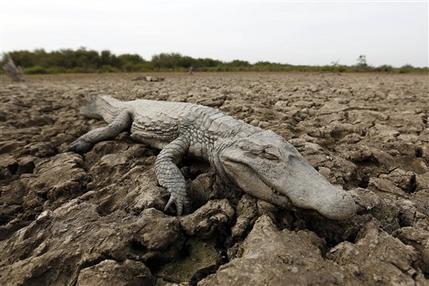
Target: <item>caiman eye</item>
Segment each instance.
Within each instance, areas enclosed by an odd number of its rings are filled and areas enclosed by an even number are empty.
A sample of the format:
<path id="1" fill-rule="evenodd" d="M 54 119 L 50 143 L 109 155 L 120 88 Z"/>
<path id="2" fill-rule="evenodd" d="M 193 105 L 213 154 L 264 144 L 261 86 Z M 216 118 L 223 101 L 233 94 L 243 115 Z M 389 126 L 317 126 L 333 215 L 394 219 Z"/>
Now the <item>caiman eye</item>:
<path id="1" fill-rule="evenodd" d="M 255 155 L 261 154 L 259 153 L 263 152 L 263 149 L 261 148 L 256 148 L 253 146 L 243 144 L 239 144 L 238 146 L 241 150 L 249 152 Z"/>
<path id="2" fill-rule="evenodd" d="M 245 151 L 250 155 L 262 157 L 265 159 L 272 160 L 279 160 L 279 157 L 268 150 L 269 147 L 263 146 L 257 146 L 251 145 L 253 146 L 241 144 L 243 145 L 239 145 L 239 148 Z"/>
<path id="3" fill-rule="evenodd" d="M 279 160 L 280 156 L 280 155 L 276 149 L 277 148 L 272 148 L 272 146 L 265 146 L 261 155 L 266 159 L 271 160 Z"/>
<path id="4" fill-rule="evenodd" d="M 260 154 L 260 155 L 266 159 L 271 160 L 279 160 L 279 158 L 275 155 L 271 153 L 265 151 Z"/>
<path id="5" fill-rule="evenodd" d="M 258 156 L 264 153 L 264 149 L 262 147 L 260 148 L 255 148 L 255 146 L 243 145 L 239 145 L 239 148 L 244 151 L 245 151 L 249 154 L 253 155 Z"/>

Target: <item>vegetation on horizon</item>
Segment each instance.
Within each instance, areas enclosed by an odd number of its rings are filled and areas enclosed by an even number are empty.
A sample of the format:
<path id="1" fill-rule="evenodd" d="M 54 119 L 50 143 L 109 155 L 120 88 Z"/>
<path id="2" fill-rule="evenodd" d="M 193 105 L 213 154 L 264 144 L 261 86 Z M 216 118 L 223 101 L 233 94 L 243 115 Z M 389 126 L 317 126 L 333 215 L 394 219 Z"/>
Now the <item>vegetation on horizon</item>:
<path id="1" fill-rule="evenodd" d="M 8 52 L 18 66 L 21 66 L 26 74 L 80 73 L 109 72 L 138 72 L 161 71 L 186 71 L 191 68 L 195 71 L 281 71 L 326 72 L 394 72 L 402 73 L 417 72 L 429 72 L 429 67 L 420 68 L 409 65 L 405 65 L 399 68 L 388 65 L 384 65 L 375 67 L 367 64 L 366 55 L 360 55 L 357 60 L 356 64 L 351 66 L 343 65 L 334 62 L 329 65 L 317 66 L 284 64 L 262 61 L 252 64 L 247 61 L 239 60 L 235 60 L 227 62 L 209 58 L 194 58 L 176 53 L 161 53 L 152 57 L 151 60 L 146 60 L 137 54 L 126 54 L 116 55 L 107 50 L 101 52 L 81 48 L 76 50 L 70 49 L 64 49 L 56 51 L 48 52 L 42 49 L 37 49 L 33 51 L 24 50 Z"/>

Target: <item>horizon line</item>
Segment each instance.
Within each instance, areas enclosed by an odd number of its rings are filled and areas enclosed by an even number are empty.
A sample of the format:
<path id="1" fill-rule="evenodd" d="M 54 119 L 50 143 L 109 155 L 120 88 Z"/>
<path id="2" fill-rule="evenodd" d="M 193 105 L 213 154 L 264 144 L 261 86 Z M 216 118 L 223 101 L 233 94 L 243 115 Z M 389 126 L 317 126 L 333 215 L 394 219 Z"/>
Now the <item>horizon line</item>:
<path id="1" fill-rule="evenodd" d="M 165 51 L 156 53 L 152 55 L 150 59 L 147 59 L 137 52 L 130 52 L 120 53 L 114 52 L 108 49 L 94 49 L 82 46 L 77 48 L 65 48 L 51 49 L 39 48 L 39 47 L 31 49 L 17 49 L 9 51 L 4 51 L 0 50 L 0 60 L 4 54 L 8 54 L 14 52 L 20 52 L 24 51 L 33 52 L 40 51 L 42 50 L 48 53 L 57 52 L 65 50 L 69 50 L 76 51 L 78 50 L 95 51 L 99 53 L 103 51 L 108 51 L 112 54 L 116 56 L 126 55 L 127 54 L 140 56 L 143 60 L 148 61 L 152 61 L 152 57 L 162 54 L 177 54 L 184 57 L 189 57 L 195 59 L 209 59 L 219 61 L 223 63 L 228 63 L 236 60 L 248 62 L 250 65 L 254 65 L 260 62 L 266 62 L 272 64 L 282 65 L 297 66 L 308 66 L 312 67 L 323 66 L 343 66 L 350 67 L 358 65 L 358 57 L 361 55 L 367 56 L 363 53 L 362 53 L 356 57 L 356 64 L 341 64 L 339 59 L 334 60 L 329 63 L 321 64 L 293 64 L 285 62 L 278 62 L 262 59 L 264 60 L 253 61 L 245 60 L 247 59 L 235 58 L 230 60 L 215 58 L 207 57 L 197 57 L 181 53 L 182 52 L 172 51 L 167 52 Z M 371 63 L 367 62 L 367 66 L 371 67 L 375 67 L 388 66 L 395 68 L 400 68 L 406 66 L 411 66 L 417 68 L 429 68 L 429 63 L 426 65 L 416 66 L 409 63 L 405 63 L 399 66 L 391 64 L 385 63 L 378 65 L 371 65 Z"/>

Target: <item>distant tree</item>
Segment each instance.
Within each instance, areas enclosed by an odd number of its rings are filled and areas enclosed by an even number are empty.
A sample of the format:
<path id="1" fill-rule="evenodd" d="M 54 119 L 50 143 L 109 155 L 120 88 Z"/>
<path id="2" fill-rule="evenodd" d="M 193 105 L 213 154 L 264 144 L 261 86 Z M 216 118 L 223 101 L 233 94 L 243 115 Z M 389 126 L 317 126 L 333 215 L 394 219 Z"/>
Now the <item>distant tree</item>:
<path id="1" fill-rule="evenodd" d="M 229 65 L 234 66 L 250 66 L 250 63 L 247 61 L 239 60 L 235 59 L 237 60 L 234 60 L 228 63 Z"/>
<path id="2" fill-rule="evenodd" d="M 339 66 L 339 60 L 335 60 L 337 61 L 331 61 L 331 66 L 335 67 Z"/>
<path id="3" fill-rule="evenodd" d="M 387 72 L 391 72 L 395 69 L 391 66 L 389 65 L 382 65 L 375 68 L 376 71 Z"/>
<path id="4" fill-rule="evenodd" d="M 406 64 L 404 65 L 399 68 L 399 72 L 402 73 L 408 73 L 413 71 L 414 70 L 416 69 L 410 64 Z"/>
<path id="5" fill-rule="evenodd" d="M 122 65 L 123 64 L 128 64 L 126 63 L 133 64 L 139 64 L 145 62 L 143 58 L 140 55 L 136 54 L 123 54 L 119 56 L 118 57 L 118 58 Z"/>
<path id="6" fill-rule="evenodd" d="M 99 66 L 105 66 L 103 67 L 109 66 L 114 67 L 118 67 L 119 62 L 116 56 L 113 54 L 108 50 L 102 50 L 100 54 L 100 59 Z"/>
<path id="7" fill-rule="evenodd" d="M 142 58 L 142 57 L 137 54 L 122 54 L 117 57 L 119 64 L 121 70 L 124 71 L 130 72 L 137 71 L 141 70 L 143 66 L 148 63 Z"/>
<path id="8" fill-rule="evenodd" d="M 361 67 L 366 67 L 368 66 L 367 62 L 366 55 L 359 55 L 359 57 L 357 59 L 357 65 Z"/>

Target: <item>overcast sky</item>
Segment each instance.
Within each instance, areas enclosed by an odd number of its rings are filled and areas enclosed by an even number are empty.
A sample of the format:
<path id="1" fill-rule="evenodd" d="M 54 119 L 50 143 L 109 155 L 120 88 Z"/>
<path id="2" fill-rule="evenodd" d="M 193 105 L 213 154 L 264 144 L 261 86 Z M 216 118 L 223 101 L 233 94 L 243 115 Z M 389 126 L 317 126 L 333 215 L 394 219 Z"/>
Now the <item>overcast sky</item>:
<path id="1" fill-rule="evenodd" d="M 108 49 L 116 53 L 137 53 L 147 59 L 160 52 L 176 52 L 195 57 L 209 57 L 224 60 L 241 59 L 253 62 L 264 60 L 295 64 L 330 64 L 333 60 L 342 64 L 354 64 L 359 54 L 365 54 L 370 65 L 388 64 L 396 66 L 407 64 L 418 66 L 428 66 L 428 2 L 372 2 L 345 3 L 341 2 L 315 2 L 257 1 L 219 0 L 215 1 L 191 0 L 186 1 L 76 0 L 13 0 L 2 2 L 0 6 L 0 51 L 42 48 L 48 50 L 85 47 L 98 50 Z"/>

